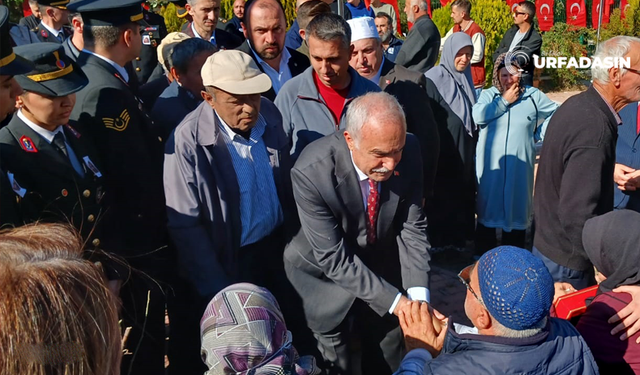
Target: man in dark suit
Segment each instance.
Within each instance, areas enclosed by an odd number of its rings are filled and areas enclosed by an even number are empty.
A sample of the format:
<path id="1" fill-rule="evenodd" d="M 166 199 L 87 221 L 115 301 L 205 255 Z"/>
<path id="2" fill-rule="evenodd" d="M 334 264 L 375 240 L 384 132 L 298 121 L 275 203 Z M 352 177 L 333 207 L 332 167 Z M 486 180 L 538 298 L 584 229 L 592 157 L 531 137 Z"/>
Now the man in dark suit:
<path id="1" fill-rule="evenodd" d="M 382 89 L 396 98 L 404 109 L 407 125 L 407 131 L 415 135 L 419 140 L 423 157 L 424 195 L 427 204 L 433 194 L 433 190 L 440 148 L 437 125 L 430 107 L 426 90 L 426 79 L 424 75 L 395 64 L 387 59 L 383 51 L 383 47 L 373 18 L 361 17 L 347 21 L 352 30 L 351 45 L 353 50 L 349 64 L 362 76 L 375 82 Z"/>
<path id="2" fill-rule="evenodd" d="M 622 125 L 618 127 L 618 136 L 616 148 L 616 162 L 614 174 L 615 189 L 614 190 L 614 209 L 629 209 L 640 212 L 640 153 L 637 152 L 637 146 L 640 139 L 640 102 L 629 104 L 622 109 L 619 114 L 622 120 Z"/>
<path id="3" fill-rule="evenodd" d="M 241 24 L 244 16 L 245 6 L 245 0 L 235 0 L 233 3 L 233 16 L 230 20 L 221 22 L 217 24 L 217 28 L 222 29 L 236 36 L 244 41 L 245 38 L 243 32 L 242 26 Z"/>
<path id="4" fill-rule="evenodd" d="M 216 27 L 220 13 L 220 0 L 189 0 L 185 7 L 194 21 L 187 24 L 182 31 L 191 37 L 195 37 L 209 41 L 217 46 L 220 50 L 229 49 L 236 49 L 243 41 L 234 35 Z"/>
<path id="5" fill-rule="evenodd" d="M 513 12 L 514 21 L 514 25 L 507 30 L 493 56 L 494 62 L 503 53 L 509 52 L 513 53 L 513 58 L 517 59 L 519 65 L 522 70 L 522 84 L 532 86 L 533 84 L 533 72 L 535 68 L 534 64 L 533 55 L 541 55 L 542 38 L 534 26 L 534 20 L 536 13 L 536 9 L 534 3 L 526 0 L 519 3 Z"/>
<path id="6" fill-rule="evenodd" d="M 613 210 L 614 186 L 611 181 L 614 174 L 616 158 L 616 140 L 618 136 L 618 127 L 622 122 L 618 113 L 626 104 L 640 101 L 640 39 L 626 36 L 619 36 L 600 43 L 593 58 L 602 61 L 622 55 L 630 61 L 629 69 L 599 65 L 592 66 L 593 85 L 586 91 L 567 100 L 557 110 L 551 119 L 547 128 L 535 185 L 534 212 L 536 223 L 533 253 L 544 261 L 555 281 L 569 283 L 578 290 L 595 284 L 594 268 L 584 249 L 582 234 L 585 222 L 592 217 L 602 215 Z"/>
<path id="7" fill-rule="evenodd" d="M 39 40 L 43 42 L 61 43 L 66 39 L 72 35 L 72 31 L 68 26 L 68 13 L 66 7 L 70 0 L 38 0 L 39 5 L 42 17 L 40 24 L 33 30 Z"/>
<path id="8" fill-rule="evenodd" d="M 302 152 L 291 173 L 294 195 L 302 228 L 285 248 L 285 269 L 288 277 L 302 299 L 307 323 L 318 340 L 319 348 L 328 366 L 340 374 L 349 374 L 349 318 L 353 316 L 361 334 L 362 354 L 362 373 L 367 374 L 389 374 L 399 366 L 402 355 L 402 339 L 396 316 L 404 309 L 408 301 L 405 290 L 411 299 L 428 301 L 429 245 L 426 232 L 427 222 L 422 209 L 422 166 L 418 141 L 411 135 L 407 135 L 404 114 L 396 99 L 385 93 L 369 93 L 353 100 L 346 113 L 346 129 L 327 136 L 309 144 Z"/>
<path id="9" fill-rule="evenodd" d="M 282 4 L 276 0 L 254 0 L 246 6 L 243 27 L 247 41 L 237 49 L 251 55 L 259 69 L 268 75 L 272 82 L 272 88 L 262 95 L 273 101 L 283 85 L 290 79 L 301 73 L 310 66 L 309 59 L 302 54 L 285 46 L 286 26 L 286 21 Z"/>
<path id="10" fill-rule="evenodd" d="M 395 61 L 396 64 L 401 65 L 412 70 L 424 73 L 435 65 L 439 54 L 441 40 L 439 32 L 437 28 L 429 16 L 426 0 L 406 0 L 404 12 L 405 11 L 408 21 L 413 23 L 413 27 L 409 32 Z"/>
<path id="11" fill-rule="evenodd" d="M 68 5 L 71 11 L 80 13 L 84 22 L 84 49 L 79 55 L 78 64 L 90 79 L 89 84 L 77 94 L 77 101 L 70 118 L 77 122 L 83 136 L 91 139 L 104 166 L 105 183 L 108 193 L 106 205 L 110 213 L 109 220 L 103 223 L 111 235 L 100 239 L 103 248 L 123 256 L 137 272 L 127 279 L 120 294 L 123 304 L 123 324 L 132 327 L 126 348 L 135 354 L 123 358 L 122 368 L 137 374 L 158 374 L 164 372 L 164 315 L 165 297 L 157 283 L 143 276 L 142 273 L 161 281 L 166 280 L 172 263 L 169 253 L 162 179 L 162 164 L 163 158 L 162 139 L 153 133 L 152 122 L 127 82 L 135 79 L 127 73 L 125 66 L 139 54 L 142 43 L 139 21 L 144 18 L 138 0 L 102 0 L 91 2 L 76 2 Z"/>

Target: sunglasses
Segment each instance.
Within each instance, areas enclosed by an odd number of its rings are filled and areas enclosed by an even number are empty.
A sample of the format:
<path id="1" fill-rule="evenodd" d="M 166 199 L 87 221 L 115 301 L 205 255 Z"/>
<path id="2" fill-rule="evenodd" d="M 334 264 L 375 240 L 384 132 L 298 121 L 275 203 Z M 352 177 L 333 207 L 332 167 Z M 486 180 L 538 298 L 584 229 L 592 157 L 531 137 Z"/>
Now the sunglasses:
<path id="1" fill-rule="evenodd" d="M 462 284 L 463 283 L 469 292 L 484 306 L 484 304 L 482 300 L 476 293 L 473 289 L 470 284 L 471 280 L 470 278 L 471 272 L 476 264 L 475 263 L 466 267 L 459 272 L 458 277 Z"/>
<path id="2" fill-rule="evenodd" d="M 515 11 L 513 12 L 515 16 L 524 15 L 528 14 L 527 13 Z"/>

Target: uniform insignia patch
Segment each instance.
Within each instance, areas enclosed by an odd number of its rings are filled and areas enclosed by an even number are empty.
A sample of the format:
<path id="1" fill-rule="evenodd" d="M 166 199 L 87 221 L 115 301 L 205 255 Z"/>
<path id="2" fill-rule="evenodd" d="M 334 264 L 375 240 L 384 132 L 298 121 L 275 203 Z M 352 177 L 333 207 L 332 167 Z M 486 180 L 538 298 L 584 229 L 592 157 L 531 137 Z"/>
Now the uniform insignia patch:
<path id="1" fill-rule="evenodd" d="M 151 39 L 149 35 L 143 35 L 142 41 L 143 45 L 151 45 Z"/>
<path id="2" fill-rule="evenodd" d="M 400 173 L 398 171 L 394 171 L 393 175 L 394 173 L 394 176 L 400 176 Z"/>
<path id="3" fill-rule="evenodd" d="M 48 36 L 48 34 L 46 30 L 42 29 L 41 31 L 40 29 L 40 33 L 43 38 L 47 38 Z"/>
<path id="4" fill-rule="evenodd" d="M 28 152 L 34 152 L 32 153 L 38 152 L 38 151 L 33 142 L 31 138 L 27 136 L 22 136 L 20 139 L 20 144 L 23 150 L 24 150 Z"/>
<path id="5" fill-rule="evenodd" d="M 127 109 L 124 109 L 120 115 L 116 118 L 103 118 L 103 122 L 107 128 L 116 130 L 117 131 L 124 131 L 127 127 L 130 120 L 130 116 L 128 113 Z"/>
<path id="6" fill-rule="evenodd" d="M 65 124 L 65 126 L 76 138 L 80 138 L 81 134 L 74 128 L 70 125 L 69 124 Z"/>
<path id="7" fill-rule="evenodd" d="M 22 198 L 24 198 L 25 193 L 26 194 L 27 190 L 21 187 L 15 179 L 14 174 L 9 171 L 7 171 L 7 176 L 14 192 Z"/>
<path id="8" fill-rule="evenodd" d="M 101 173 L 98 169 L 93 163 L 88 156 L 84 156 L 83 159 L 84 162 L 87 167 L 92 171 L 95 176 L 99 178 L 102 177 Z"/>

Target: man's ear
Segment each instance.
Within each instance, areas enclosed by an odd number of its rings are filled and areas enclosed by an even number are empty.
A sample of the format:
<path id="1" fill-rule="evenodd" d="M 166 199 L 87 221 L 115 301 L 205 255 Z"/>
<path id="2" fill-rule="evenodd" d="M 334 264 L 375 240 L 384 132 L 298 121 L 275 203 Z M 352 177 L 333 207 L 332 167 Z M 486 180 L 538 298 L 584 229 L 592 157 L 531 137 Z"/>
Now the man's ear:
<path id="1" fill-rule="evenodd" d="M 208 92 L 207 93 L 206 89 L 201 91 L 201 95 L 204 101 L 206 101 L 211 107 L 215 109 L 215 100 L 213 96 Z"/>
<path id="2" fill-rule="evenodd" d="M 133 43 L 133 39 L 134 31 L 132 28 L 127 28 L 123 33 L 123 38 L 127 46 L 131 47 Z"/>
<path id="3" fill-rule="evenodd" d="M 170 74 L 173 78 L 174 80 L 178 81 L 179 84 L 180 82 L 180 78 L 179 80 L 180 73 L 174 68 L 176 67 L 171 67 L 170 70 Z"/>
<path id="4" fill-rule="evenodd" d="M 613 83 L 616 88 L 620 86 L 621 79 L 622 79 L 621 72 L 620 68 L 614 67 L 613 67 L 608 70 L 609 80 L 612 84 Z"/>
<path id="5" fill-rule="evenodd" d="M 479 307 L 476 311 L 477 313 L 476 318 L 475 316 L 476 320 L 473 325 L 480 330 L 486 330 L 492 327 L 493 323 L 492 321 L 493 319 L 490 315 L 488 311 L 483 307 Z"/>
<path id="6" fill-rule="evenodd" d="M 248 32 L 247 27 L 243 21 L 241 21 L 241 25 L 245 39 L 249 39 L 248 36 Z M 246 17 L 246 14 L 245 15 Z"/>
<path id="7" fill-rule="evenodd" d="M 304 42 L 305 39 L 306 41 L 305 37 L 306 33 L 305 29 L 299 29 L 299 34 Z"/>
<path id="8" fill-rule="evenodd" d="M 186 3 L 188 4 L 185 4 L 185 9 L 187 10 L 188 14 L 192 16 L 193 18 L 194 14 L 194 11 L 190 4 Z"/>
<path id="9" fill-rule="evenodd" d="M 49 7 L 48 7 L 45 12 L 46 13 L 48 17 L 53 19 L 55 15 L 55 10 L 53 8 Z"/>
<path id="10" fill-rule="evenodd" d="M 355 148 L 355 141 L 348 131 L 345 130 L 343 134 L 347 143 L 349 150 L 353 151 Z"/>

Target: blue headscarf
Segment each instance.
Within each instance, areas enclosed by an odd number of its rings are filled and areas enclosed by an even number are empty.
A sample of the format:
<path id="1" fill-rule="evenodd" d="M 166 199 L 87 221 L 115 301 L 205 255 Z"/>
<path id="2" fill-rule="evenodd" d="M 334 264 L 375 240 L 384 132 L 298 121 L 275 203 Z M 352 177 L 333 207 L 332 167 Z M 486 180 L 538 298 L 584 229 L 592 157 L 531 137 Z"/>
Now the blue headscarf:
<path id="1" fill-rule="evenodd" d="M 463 32 L 454 32 L 446 41 L 444 45 L 439 65 L 434 67 L 426 72 L 425 76 L 433 81 L 436 87 L 455 115 L 459 117 L 463 123 L 468 134 L 472 135 L 476 128 L 475 124 L 472 119 L 472 107 L 476 102 L 475 91 L 471 75 L 470 63 L 462 73 L 455 69 L 454 61 L 457 53 L 463 48 L 469 46 L 473 47 L 472 38 Z"/>

